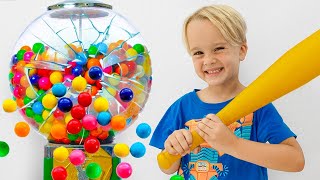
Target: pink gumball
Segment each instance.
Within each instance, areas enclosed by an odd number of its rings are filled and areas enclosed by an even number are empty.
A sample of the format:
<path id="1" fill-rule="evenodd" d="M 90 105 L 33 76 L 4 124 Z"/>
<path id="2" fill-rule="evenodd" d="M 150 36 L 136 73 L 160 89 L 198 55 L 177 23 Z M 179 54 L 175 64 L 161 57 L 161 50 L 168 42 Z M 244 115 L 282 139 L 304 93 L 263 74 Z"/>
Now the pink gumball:
<path id="1" fill-rule="evenodd" d="M 71 87 L 71 83 L 72 81 L 75 77 L 73 75 L 67 74 L 69 75 L 64 75 L 64 80 L 62 80 L 66 82 L 65 85 L 65 86 L 70 87 Z"/>
<path id="2" fill-rule="evenodd" d="M 125 162 L 121 162 L 117 167 L 116 170 L 117 175 L 121 178 L 127 178 L 131 176 L 132 172 L 132 168 L 130 164 Z"/>
<path id="3" fill-rule="evenodd" d="M 109 66 L 105 68 L 104 67 L 103 72 L 108 74 L 112 74 L 112 66 Z"/>
<path id="4" fill-rule="evenodd" d="M 98 124 L 96 117 L 92 115 L 85 115 L 82 120 L 82 122 L 84 129 L 89 130 L 89 131 L 92 130 L 96 129 Z"/>
<path id="5" fill-rule="evenodd" d="M 12 78 L 12 83 L 15 84 L 19 84 L 20 82 L 20 80 L 23 75 L 22 73 L 18 72 L 17 71 L 14 75 L 13 80 Z"/>
<path id="6" fill-rule="evenodd" d="M 49 77 L 41 77 L 38 82 L 40 89 L 42 89 L 46 91 L 50 89 L 52 86 L 51 82 L 50 81 Z"/>
<path id="7" fill-rule="evenodd" d="M 16 86 L 13 91 L 13 95 L 17 98 L 21 98 L 25 96 L 25 92 L 26 93 L 24 88 L 20 86 Z"/>
<path id="8" fill-rule="evenodd" d="M 71 163 L 76 166 L 82 165 L 85 161 L 86 158 L 84 152 L 81 150 L 74 150 L 70 153 L 69 158 Z"/>
<path id="9" fill-rule="evenodd" d="M 25 53 L 24 56 L 24 60 L 26 61 L 30 61 L 31 59 L 34 54 L 32 51 L 29 51 Z"/>

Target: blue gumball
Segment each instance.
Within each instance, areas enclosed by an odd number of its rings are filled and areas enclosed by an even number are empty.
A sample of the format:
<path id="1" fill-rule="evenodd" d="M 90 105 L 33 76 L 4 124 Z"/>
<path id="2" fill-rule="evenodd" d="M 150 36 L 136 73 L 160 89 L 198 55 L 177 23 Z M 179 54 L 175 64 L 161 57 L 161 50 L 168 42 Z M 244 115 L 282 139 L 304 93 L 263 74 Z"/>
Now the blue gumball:
<path id="1" fill-rule="evenodd" d="M 89 72 L 89 77 L 94 80 L 98 80 L 101 79 L 103 73 L 101 68 L 97 66 L 94 66 L 90 68 L 88 74 Z"/>
<path id="2" fill-rule="evenodd" d="M 41 115 L 43 111 L 44 108 L 41 102 L 37 101 L 32 105 L 32 111 L 36 114 Z"/>
<path id="3" fill-rule="evenodd" d="M 133 91 L 129 88 L 122 88 L 124 89 L 120 90 L 119 95 L 121 100 L 125 102 L 130 102 L 133 98 Z"/>
<path id="4" fill-rule="evenodd" d="M 61 97 L 65 95 L 67 90 L 65 86 L 66 85 L 64 85 L 60 83 L 56 83 L 58 84 L 54 84 L 52 88 L 52 92 L 54 96 L 55 95 L 57 97 Z"/>
<path id="5" fill-rule="evenodd" d="M 82 53 L 78 53 L 76 56 L 76 61 L 74 61 L 78 64 L 76 65 L 81 65 L 81 66 L 86 64 L 88 60 L 87 61 L 87 57 L 85 53 L 81 52 Z"/>
<path id="6" fill-rule="evenodd" d="M 76 77 L 82 74 L 83 70 L 81 66 L 75 66 L 72 70 L 72 74 Z"/>
<path id="7" fill-rule="evenodd" d="M 97 119 L 98 123 L 102 126 L 105 126 L 110 123 L 111 118 L 111 114 L 108 112 L 100 112 L 97 117 Z"/>
<path id="8" fill-rule="evenodd" d="M 64 97 L 60 99 L 59 98 L 58 104 L 58 108 L 63 112 L 69 112 L 73 106 L 73 104 L 71 100 L 68 98 Z"/>
<path id="9" fill-rule="evenodd" d="M 18 59 L 16 55 L 13 55 L 11 59 L 11 65 L 13 65 L 17 63 L 18 61 Z"/>
<path id="10" fill-rule="evenodd" d="M 151 133 L 151 127 L 146 123 L 141 123 L 141 125 L 140 123 L 136 129 L 136 133 L 140 138 L 144 138 L 143 139 L 148 137 Z"/>
<path id="11" fill-rule="evenodd" d="M 30 79 L 30 83 L 33 85 L 37 85 L 40 78 L 40 76 L 36 74 L 35 74 L 31 76 Z"/>
<path id="12" fill-rule="evenodd" d="M 146 149 L 144 145 L 141 142 L 137 142 L 133 144 L 130 148 L 130 152 L 132 156 L 136 158 L 140 158 L 144 156 L 146 152 Z"/>
<path id="13" fill-rule="evenodd" d="M 99 52 L 105 55 L 106 53 L 107 55 L 108 46 L 104 43 L 101 42 L 97 44 L 98 50 Z"/>
<path id="14" fill-rule="evenodd" d="M 107 58 L 107 65 L 110 65 L 108 66 L 116 64 L 120 62 L 120 60 L 118 56 L 113 54 L 110 54 Z"/>

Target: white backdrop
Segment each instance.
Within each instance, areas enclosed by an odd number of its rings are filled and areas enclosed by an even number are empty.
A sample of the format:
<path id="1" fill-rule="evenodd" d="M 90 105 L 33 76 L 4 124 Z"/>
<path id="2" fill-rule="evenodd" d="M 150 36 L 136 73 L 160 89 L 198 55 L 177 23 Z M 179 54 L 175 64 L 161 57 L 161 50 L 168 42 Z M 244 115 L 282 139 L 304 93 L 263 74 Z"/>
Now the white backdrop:
<path id="1" fill-rule="evenodd" d="M 129 145 L 138 140 L 135 135 L 135 126 L 141 122 L 148 122 L 154 129 L 158 122 L 169 105 L 182 95 L 196 88 L 201 88 L 205 86 L 195 75 L 191 61 L 183 47 L 181 35 L 182 24 L 186 16 L 201 6 L 217 2 L 231 5 L 242 13 L 248 23 L 248 40 L 249 50 L 246 60 L 241 64 L 240 77 L 242 82 L 247 85 L 251 82 L 278 58 L 290 48 L 318 29 L 320 25 L 320 15 L 319 11 L 320 1 L 316 0 L 262 0 L 258 1 L 246 0 L 163 0 L 159 1 L 145 0 L 110 0 L 106 2 L 114 6 L 114 10 L 126 17 L 139 29 L 151 49 L 151 54 L 153 69 L 153 82 L 152 91 L 147 104 L 138 121 L 117 139 L 118 142 L 125 142 Z M 320 103 L 320 77 L 310 83 L 278 100 L 274 103 L 282 115 L 285 121 L 298 136 L 298 140 L 304 150 L 306 161 L 305 169 L 299 173 L 289 173 L 274 171 L 269 171 L 269 177 L 274 180 L 291 179 L 291 180 L 316 179 L 320 176 L 319 166 L 320 160 L 320 142 L 318 133 L 320 125 L 318 114 Z M 18 114 L 5 114 L 1 108 L 0 125 L 0 140 L 8 142 L 11 149 L 10 154 L 4 158 L 0 158 L 0 179 L 23 180 L 42 180 L 43 147 L 46 141 L 35 132 L 33 130 L 28 137 L 22 139 L 15 136 L 13 130 L 15 123 L 22 119 Z M 60 2 L 59 0 L 34 0 L 30 1 L 20 0 L 0 0 L 0 47 L 1 61 L 0 72 L 0 102 L 11 96 L 7 79 L 9 70 L 8 66 L 14 44 L 26 26 L 45 11 L 47 6 Z M 142 159 L 127 158 L 122 161 L 130 162 L 135 170 L 129 180 L 143 180 L 152 178 L 159 180 L 169 179 L 171 177 L 161 173 L 157 166 L 156 156 L 159 151 L 153 147 L 147 146 L 147 154 Z M 142 141 L 146 146 L 150 138 Z"/>

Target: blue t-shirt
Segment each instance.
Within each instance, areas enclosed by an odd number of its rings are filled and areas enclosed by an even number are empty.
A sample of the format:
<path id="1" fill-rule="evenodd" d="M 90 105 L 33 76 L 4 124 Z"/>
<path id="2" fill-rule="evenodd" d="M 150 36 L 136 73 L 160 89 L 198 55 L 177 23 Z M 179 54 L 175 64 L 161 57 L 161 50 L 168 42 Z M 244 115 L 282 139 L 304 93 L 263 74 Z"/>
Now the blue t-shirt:
<path id="1" fill-rule="evenodd" d="M 222 180 L 268 180 L 267 169 L 263 167 L 247 162 L 240 160 L 222 152 L 218 152 L 214 149 L 205 145 L 203 145 L 199 154 L 188 154 L 181 159 L 180 174 L 183 175 L 186 180 L 213 180 L 217 179 Z M 164 143 L 168 136 L 176 130 L 184 128 L 191 128 L 186 126 L 187 122 L 193 119 L 201 119 L 205 116 L 210 113 L 216 114 L 232 100 L 214 104 L 202 102 L 197 95 L 196 90 L 186 94 L 172 104 L 166 112 L 156 128 L 149 144 L 160 149 L 164 149 Z M 228 127 L 239 137 L 253 141 L 264 143 L 268 142 L 271 144 L 278 144 L 290 137 L 296 137 L 294 133 L 289 129 L 275 108 L 272 104 L 269 104 L 259 109 L 252 114 L 242 118 Z"/>

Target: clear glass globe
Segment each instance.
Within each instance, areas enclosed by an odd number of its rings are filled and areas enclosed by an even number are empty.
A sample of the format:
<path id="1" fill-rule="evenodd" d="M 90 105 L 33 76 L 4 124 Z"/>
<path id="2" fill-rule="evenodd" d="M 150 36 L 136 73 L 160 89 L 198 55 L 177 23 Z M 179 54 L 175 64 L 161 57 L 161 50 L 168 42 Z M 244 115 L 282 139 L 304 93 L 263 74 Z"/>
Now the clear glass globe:
<path id="1" fill-rule="evenodd" d="M 50 142 L 61 143 L 81 144 L 89 134 L 96 137 L 103 143 L 111 142 L 115 134 L 124 130 L 133 123 L 144 106 L 147 100 L 150 91 L 152 78 L 151 62 L 146 44 L 139 32 L 124 17 L 113 11 L 111 6 L 97 1 L 65 1 L 47 8 L 49 10 L 33 21 L 25 30 L 19 38 L 15 46 L 10 66 L 10 72 L 9 76 L 11 89 L 15 100 L 19 106 L 19 110 L 24 119 L 40 133 L 46 137 Z"/>

